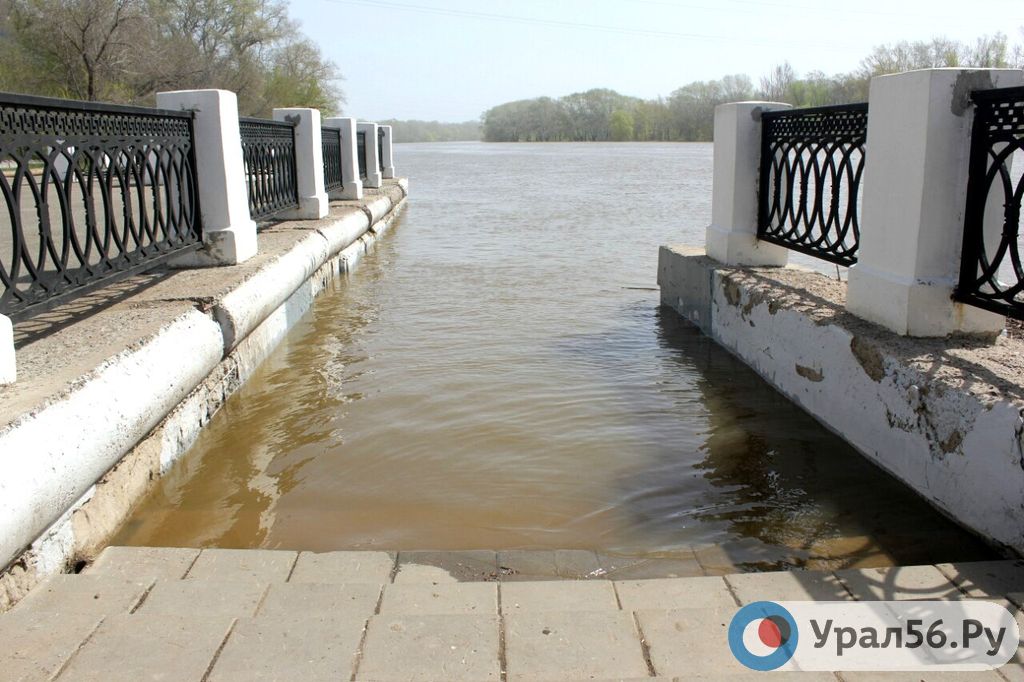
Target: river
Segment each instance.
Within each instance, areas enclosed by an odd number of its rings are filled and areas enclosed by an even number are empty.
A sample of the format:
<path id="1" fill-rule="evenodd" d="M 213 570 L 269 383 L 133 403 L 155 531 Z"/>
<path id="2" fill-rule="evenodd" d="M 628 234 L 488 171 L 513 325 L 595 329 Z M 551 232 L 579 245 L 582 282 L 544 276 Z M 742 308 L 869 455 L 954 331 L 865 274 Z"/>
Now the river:
<path id="1" fill-rule="evenodd" d="M 396 166 L 412 183 L 408 210 L 351 275 L 326 291 L 250 381 L 228 400 L 195 445 L 135 511 L 114 542 L 121 544 L 308 549 L 429 549 L 584 548 L 631 555 L 668 556 L 684 548 L 718 544 L 746 568 L 867 566 L 986 558 L 989 551 L 766 385 L 753 372 L 659 305 L 655 274 L 659 244 L 701 244 L 710 215 L 712 146 L 708 144 L 440 144 L 396 145 Z"/>

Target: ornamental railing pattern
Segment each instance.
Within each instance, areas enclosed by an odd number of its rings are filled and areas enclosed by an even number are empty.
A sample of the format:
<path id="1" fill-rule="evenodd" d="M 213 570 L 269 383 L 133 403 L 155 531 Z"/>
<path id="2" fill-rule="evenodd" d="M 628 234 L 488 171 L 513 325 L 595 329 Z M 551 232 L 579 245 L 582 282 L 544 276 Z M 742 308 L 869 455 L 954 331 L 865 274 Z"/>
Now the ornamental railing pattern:
<path id="1" fill-rule="evenodd" d="M 378 165 L 383 172 L 384 155 L 383 151 L 384 147 L 384 131 L 382 127 L 378 127 L 377 142 Z"/>
<path id="2" fill-rule="evenodd" d="M 241 141 L 251 219 L 258 221 L 266 220 L 285 210 L 299 207 L 295 150 L 295 124 L 262 119 L 240 118 Z"/>
<path id="3" fill-rule="evenodd" d="M 4 94 L 0 94 L 0 189 L 6 209 L 0 227 L 0 313 L 19 320 L 95 288 L 154 267 L 172 256 L 198 247 L 201 237 L 191 113 Z"/>
<path id="4" fill-rule="evenodd" d="M 368 168 L 366 157 L 367 150 L 366 135 L 365 131 L 359 131 L 357 134 L 357 154 L 360 180 L 366 180 L 367 176 L 367 166 Z"/>
<path id="5" fill-rule="evenodd" d="M 960 277 L 954 295 L 956 300 L 1018 319 L 1024 319 L 1024 269 L 1022 265 L 1020 224 L 1022 199 L 1024 195 L 1024 87 L 974 91 L 971 98 L 976 108 L 972 133 Z"/>
<path id="6" fill-rule="evenodd" d="M 842 265 L 851 265 L 856 262 L 859 239 L 859 221 L 868 114 L 868 104 L 861 103 L 836 106 L 763 112 L 758 207 L 758 239 Z"/>
<path id="7" fill-rule="evenodd" d="M 343 188 L 342 161 L 342 147 L 341 128 L 325 127 L 321 131 L 325 190 L 329 192 Z"/>

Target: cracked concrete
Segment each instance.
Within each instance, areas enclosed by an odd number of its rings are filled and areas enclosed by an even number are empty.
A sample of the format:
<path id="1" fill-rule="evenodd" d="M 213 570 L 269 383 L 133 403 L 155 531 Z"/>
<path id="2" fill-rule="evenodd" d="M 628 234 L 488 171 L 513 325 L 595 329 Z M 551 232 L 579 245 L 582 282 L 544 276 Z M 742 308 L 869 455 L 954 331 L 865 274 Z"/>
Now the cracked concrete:
<path id="1" fill-rule="evenodd" d="M 260 232 L 260 254 L 237 266 L 151 272 L 98 291 L 16 326 L 18 383 L 0 388 L 0 458 L 6 473 L 0 480 L 0 567 L 0 611 L 14 602 L 43 576 L 66 569 L 102 546 L 142 494 L 191 444 L 228 395 L 242 384 L 332 278 L 347 270 L 398 215 L 407 194 L 404 180 L 393 180 L 360 202 L 334 202 L 330 216 L 322 220 L 282 222 Z"/>
<path id="2" fill-rule="evenodd" d="M 754 369 L 775 388 L 950 517 L 998 545 L 1024 553 L 1024 463 L 1021 414 L 1024 409 L 1024 341 L 1016 335 L 995 337 L 956 335 L 943 339 L 902 337 L 846 312 L 846 284 L 815 272 L 794 268 L 725 267 L 690 247 L 662 247 L 659 266 L 662 303 L 676 310 Z"/>

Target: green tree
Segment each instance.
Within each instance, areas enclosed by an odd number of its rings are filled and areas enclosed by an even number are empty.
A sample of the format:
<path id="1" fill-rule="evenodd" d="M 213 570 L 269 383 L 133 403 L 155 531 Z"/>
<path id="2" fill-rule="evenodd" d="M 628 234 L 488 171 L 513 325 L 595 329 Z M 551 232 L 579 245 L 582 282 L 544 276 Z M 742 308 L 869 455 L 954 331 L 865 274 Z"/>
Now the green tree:
<path id="1" fill-rule="evenodd" d="M 318 47 L 303 36 L 288 15 L 286 0 L 1 0 L 3 24 L 0 39 L 6 57 L 0 64 L 0 80 L 6 88 L 30 93 L 120 102 L 151 103 L 157 91 L 175 89 L 221 88 L 237 92 L 241 114 L 267 115 L 273 106 L 316 106 L 328 112 L 337 111 L 343 101 L 338 68 L 323 56 Z"/>
<path id="2" fill-rule="evenodd" d="M 633 139 L 634 125 L 634 119 L 631 113 L 624 110 L 620 109 L 613 112 L 610 118 L 610 136 L 613 141 L 630 141 Z"/>

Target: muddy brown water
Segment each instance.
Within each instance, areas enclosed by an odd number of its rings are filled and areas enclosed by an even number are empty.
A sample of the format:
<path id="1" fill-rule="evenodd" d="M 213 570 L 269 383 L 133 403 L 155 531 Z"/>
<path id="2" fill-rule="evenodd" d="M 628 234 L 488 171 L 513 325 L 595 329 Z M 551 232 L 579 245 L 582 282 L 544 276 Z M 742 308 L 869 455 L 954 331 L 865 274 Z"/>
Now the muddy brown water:
<path id="1" fill-rule="evenodd" d="M 718 545 L 747 568 L 868 566 L 988 558 L 991 552 L 763 383 L 751 370 L 660 306 L 655 279 L 660 243 L 701 243 L 710 212 L 712 148 L 705 144 L 601 144 L 499 145 L 452 143 L 397 146 L 398 170 L 411 178 L 411 200 L 403 217 L 348 278 L 325 292 L 249 382 L 227 401 L 194 446 L 139 506 L 113 542 L 120 544 L 293 549 L 507 549 L 583 548 L 621 554 L 669 557 L 689 547 Z"/>

